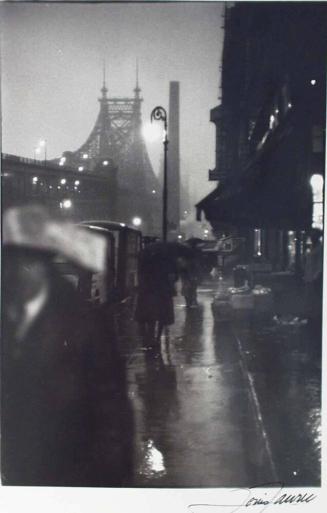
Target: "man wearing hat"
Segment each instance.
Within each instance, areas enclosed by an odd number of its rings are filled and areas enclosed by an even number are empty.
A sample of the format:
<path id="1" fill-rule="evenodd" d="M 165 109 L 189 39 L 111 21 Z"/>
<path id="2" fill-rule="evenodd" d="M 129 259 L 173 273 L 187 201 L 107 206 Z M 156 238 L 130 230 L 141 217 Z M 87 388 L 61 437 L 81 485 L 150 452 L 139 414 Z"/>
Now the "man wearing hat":
<path id="1" fill-rule="evenodd" d="M 28 206 L 5 211 L 3 222 L 3 254 L 2 313 L 3 322 L 2 363 L 1 475 L 3 485 L 62 486 L 122 486 L 128 480 L 131 469 L 130 441 L 132 436 L 132 426 L 123 367 L 113 341 L 106 330 L 106 321 L 99 313 L 86 311 L 74 287 L 57 272 L 53 263 L 53 255 L 61 255 L 82 268 L 100 271 L 105 264 L 105 244 L 100 236 L 78 230 L 74 225 L 53 221 L 41 207 Z"/>

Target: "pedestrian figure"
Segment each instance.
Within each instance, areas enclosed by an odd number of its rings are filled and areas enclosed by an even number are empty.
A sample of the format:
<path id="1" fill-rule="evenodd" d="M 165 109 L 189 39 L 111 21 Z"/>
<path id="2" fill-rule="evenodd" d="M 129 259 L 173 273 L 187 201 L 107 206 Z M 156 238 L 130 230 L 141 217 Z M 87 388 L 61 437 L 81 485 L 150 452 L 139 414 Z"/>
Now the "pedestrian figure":
<path id="1" fill-rule="evenodd" d="M 176 278 L 176 270 L 165 256 L 158 254 L 154 256 L 150 253 L 142 252 L 139 262 L 139 284 L 135 314 L 135 318 L 139 325 L 141 334 L 144 338 L 146 345 L 151 346 L 154 342 L 159 343 L 163 328 L 174 323 L 174 313 L 173 296 L 175 295 L 174 282 Z"/>
<path id="2" fill-rule="evenodd" d="M 196 270 L 196 266 L 194 260 L 192 259 L 178 258 L 178 265 L 179 275 L 181 279 L 182 285 L 181 294 L 184 296 L 187 308 L 195 307 L 198 305 L 197 300 L 197 294 L 198 276 Z"/>
<path id="3" fill-rule="evenodd" d="M 132 437 L 132 425 L 127 397 L 124 370 L 113 341 L 107 338 L 105 329 L 106 321 L 99 313 L 86 311 L 75 288 L 59 274 L 53 265 L 54 253 L 75 256 L 83 251 L 83 247 L 76 248 L 73 240 L 65 235 L 65 226 L 52 222 L 41 208 L 27 207 L 8 211 L 4 216 L 3 285 L 2 380 L 1 459 L 2 482 L 6 485 L 57 486 L 121 486 L 130 472 L 131 456 L 129 441 Z M 91 251 L 94 266 L 97 259 L 97 237 L 87 235 L 87 246 Z M 65 243 L 69 239 L 69 248 Z"/>

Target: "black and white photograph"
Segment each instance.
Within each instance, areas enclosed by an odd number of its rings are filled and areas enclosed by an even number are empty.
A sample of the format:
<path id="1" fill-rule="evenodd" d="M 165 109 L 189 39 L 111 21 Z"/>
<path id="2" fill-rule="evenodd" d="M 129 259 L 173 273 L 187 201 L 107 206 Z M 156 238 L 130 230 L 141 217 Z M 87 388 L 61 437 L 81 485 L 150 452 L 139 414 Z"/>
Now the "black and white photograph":
<path id="1" fill-rule="evenodd" d="M 1 260 L 1 512 L 30 511 L 115 513 L 175 511 L 189 513 L 279 510 L 319 513 L 324 482 L 322 421 L 323 361 L 324 197 L 326 130 L 327 10 L 326 2 L 254 2 L 193 1 L 164 2 L 2 1 L 1 6 L 1 203 L 2 225 Z M 27 495 L 25 504 L 16 505 L 15 490 Z"/>

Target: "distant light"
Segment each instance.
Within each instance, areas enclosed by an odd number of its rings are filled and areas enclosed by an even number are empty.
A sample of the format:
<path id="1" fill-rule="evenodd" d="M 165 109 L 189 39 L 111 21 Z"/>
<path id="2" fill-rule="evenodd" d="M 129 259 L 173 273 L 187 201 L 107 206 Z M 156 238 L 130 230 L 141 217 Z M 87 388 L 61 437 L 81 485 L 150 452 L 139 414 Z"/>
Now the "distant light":
<path id="1" fill-rule="evenodd" d="M 185 209 L 184 214 L 187 215 L 188 213 L 187 209 L 186 211 Z"/>
<path id="2" fill-rule="evenodd" d="M 317 82 L 316 79 L 313 79 L 310 81 L 311 85 L 314 85 L 312 86 L 316 85 Z"/>
<path id="3" fill-rule="evenodd" d="M 78 169 L 78 171 L 83 171 L 84 169 L 84 167 L 83 166 L 79 166 Z"/>
<path id="4" fill-rule="evenodd" d="M 152 190 L 152 194 L 156 194 L 156 190 Z"/>
<path id="5" fill-rule="evenodd" d="M 292 103 L 289 102 L 288 104 L 288 108 L 292 108 L 293 104 L 292 106 Z"/>
<path id="6" fill-rule="evenodd" d="M 61 157 L 60 160 L 59 165 L 62 166 L 63 166 L 66 161 L 66 157 Z"/>
<path id="7" fill-rule="evenodd" d="M 86 153 L 84 153 L 82 157 L 84 159 L 88 159 L 88 154 Z"/>
<path id="8" fill-rule="evenodd" d="M 279 114 L 279 109 L 276 109 L 275 112 L 275 114 Z"/>
<path id="9" fill-rule="evenodd" d="M 76 186 L 74 186 L 74 190 L 78 190 L 78 187 Z"/>
<path id="10" fill-rule="evenodd" d="M 104 166 L 108 166 L 109 163 L 108 160 L 104 160 L 103 163 Z"/>
<path id="11" fill-rule="evenodd" d="M 57 188 L 58 190 L 61 189 L 61 186 L 58 186 Z"/>
<path id="12" fill-rule="evenodd" d="M 208 234 L 209 232 L 208 228 L 207 230 L 206 228 L 204 231 L 205 234 Z"/>
<path id="13" fill-rule="evenodd" d="M 79 180 L 75 180 L 74 184 L 77 185 L 81 184 L 80 183 L 80 181 Z"/>
<path id="14" fill-rule="evenodd" d="M 36 175 L 35 178 L 34 176 L 32 180 L 33 184 L 36 184 L 38 182 L 38 178 Z"/>
<path id="15" fill-rule="evenodd" d="M 36 154 L 40 154 L 41 150 L 41 148 L 37 147 L 36 149 L 35 147 L 35 152 Z"/>
<path id="16" fill-rule="evenodd" d="M 49 187 L 49 189 L 52 189 L 53 188 L 51 184 Z"/>
<path id="17" fill-rule="evenodd" d="M 122 227 L 125 227 L 127 225 L 124 223 L 120 223 L 121 228 Z"/>
<path id="18" fill-rule="evenodd" d="M 182 235 L 178 235 L 178 239 L 182 239 Z"/>
<path id="19" fill-rule="evenodd" d="M 275 121 L 275 117 L 274 115 L 270 115 L 269 126 L 270 129 L 273 129 Z"/>
<path id="20" fill-rule="evenodd" d="M 59 165 L 59 166 L 63 166 L 64 164 L 64 162 L 60 160 Z"/>
<path id="21" fill-rule="evenodd" d="M 65 199 L 62 203 L 63 208 L 68 209 L 70 209 L 72 206 L 72 201 L 69 199 Z"/>
<path id="22" fill-rule="evenodd" d="M 142 219 L 139 217 L 134 217 L 132 220 L 132 224 L 135 226 L 140 226 L 142 223 Z"/>
<path id="23" fill-rule="evenodd" d="M 64 178 L 60 180 L 60 183 L 63 185 L 67 184 L 66 183 L 66 179 Z"/>
<path id="24" fill-rule="evenodd" d="M 44 140 L 40 140 L 39 143 L 40 146 L 43 147 L 46 145 L 46 140 L 42 139 Z"/>

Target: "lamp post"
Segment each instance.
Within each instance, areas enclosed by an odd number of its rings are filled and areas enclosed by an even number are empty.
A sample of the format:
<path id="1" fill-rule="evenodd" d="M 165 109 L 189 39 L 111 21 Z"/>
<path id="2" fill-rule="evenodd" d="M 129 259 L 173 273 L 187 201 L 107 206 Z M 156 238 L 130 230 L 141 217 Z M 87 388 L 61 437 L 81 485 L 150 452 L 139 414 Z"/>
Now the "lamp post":
<path id="1" fill-rule="evenodd" d="M 35 147 L 34 150 L 34 158 L 35 162 L 37 159 L 37 155 L 39 155 L 41 151 L 42 150 L 38 147 Z"/>
<path id="2" fill-rule="evenodd" d="M 167 164 L 168 140 L 167 117 L 167 113 L 165 109 L 161 106 L 157 106 L 152 110 L 151 115 L 151 123 L 154 120 L 159 121 L 163 121 L 164 125 L 164 136 L 163 140 L 164 150 L 164 162 L 163 185 L 163 206 L 162 229 L 162 233 L 163 241 L 166 242 L 167 240 L 167 198 L 168 194 L 167 183 Z"/>
<path id="3" fill-rule="evenodd" d="M 46 166 L 47 156 L 47 141 L 45 139 L 41 139 L 43 140 L 40 140 L 39 145 L 41 148 L 44 148 L 44 163 Z"/>

